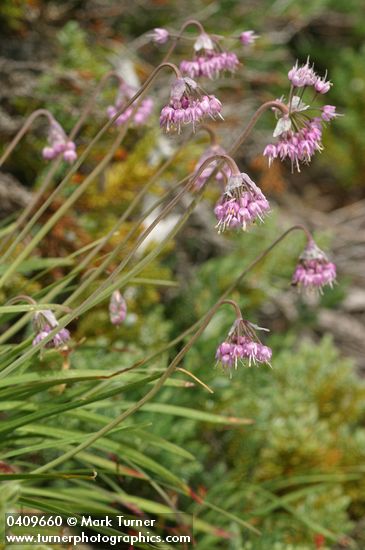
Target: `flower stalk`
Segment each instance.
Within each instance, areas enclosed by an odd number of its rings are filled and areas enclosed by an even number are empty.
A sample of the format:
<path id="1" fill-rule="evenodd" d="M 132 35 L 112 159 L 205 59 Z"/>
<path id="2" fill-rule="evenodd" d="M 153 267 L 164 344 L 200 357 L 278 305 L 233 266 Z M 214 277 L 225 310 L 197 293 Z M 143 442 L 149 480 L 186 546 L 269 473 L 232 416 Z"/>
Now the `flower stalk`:
<path id="1" fill-rule="evenodd" d="M 110 431 L 121 424 L 125 420 L 139 410 L 157 394 L 168 379 L 174 372 L 185 356 L 204 331 L 218 310 L 224 303 L 233 290 L 237 287 L 250 271 L 263 259 L 283 240 L 292 232 L 296 230 L 303 230 L 302 226 L 293 226 L 287 230 L 274 241 L 249 264 L 224 292 L 219 299 L 197 323 L 190 327 L 189 333 L 194 332 L 189 340 L 171 362 L 164 373 L 155 384 L 152 389 L 133 405 L 87 439 L 75 447 L 46 464 L 37 468 L 32 472 L 35 474 L 41 473 L 55 468 L 75 456 L 80 452 L 90 446 L 101 437 L 105 436 Z M 155 356 L 161 352 L 155 352 Z M 184 334 L 186 337 L 187 330 Z"/>

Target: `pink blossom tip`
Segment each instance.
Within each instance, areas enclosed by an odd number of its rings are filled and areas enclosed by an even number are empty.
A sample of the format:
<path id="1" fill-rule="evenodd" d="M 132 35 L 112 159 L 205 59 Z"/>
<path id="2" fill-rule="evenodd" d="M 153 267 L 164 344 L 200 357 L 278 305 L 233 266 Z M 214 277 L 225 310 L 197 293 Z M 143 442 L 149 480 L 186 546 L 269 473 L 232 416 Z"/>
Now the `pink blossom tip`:
<path id="1" fill-rule="evenodd" d="M 42 155 L 45 160 L 52 160 L 62 155 L 66 162 L 71 163 L 77 159 L 76 146 L 74 142 L 68 139 L 66 134 L 63 129 L 57 121 L 53 119 L 49 127 L 48 140 L 48 146 L 44 147 L 42 151 Z"/>
<path id="2" fill-rule="evenodd" d="M 242 32 L 239 37 L 240 42 L 245 46 L 251 45 L 260 37 L 252 30 L 249 30 Z"/>
<path id="3" fill-rule="evenodd" d="M 164 44 L 168 41 L 170 36 L 169 31 L 163 28 L 155 28 L 152 34 L 151 35 L 152 40 L 157 44 L 161 44 L 160 45 Z"/>
<path id="4" fill-rule="evenodd" d="M 111 323 L 115 325 L 119 325 L 123 323 L 126 318 L 127 314 L 127 305 L 125 300 L 123 296 L 119 290 L 115 290 L 112 294 L 109 305 L 109 315 Z"/>

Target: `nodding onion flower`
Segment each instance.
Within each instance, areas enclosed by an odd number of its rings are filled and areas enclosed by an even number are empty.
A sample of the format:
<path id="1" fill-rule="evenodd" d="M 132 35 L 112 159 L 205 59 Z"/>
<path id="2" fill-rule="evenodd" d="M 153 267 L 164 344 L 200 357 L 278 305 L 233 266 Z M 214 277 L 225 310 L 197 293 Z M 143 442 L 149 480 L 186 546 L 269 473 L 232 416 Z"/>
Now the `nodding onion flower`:
<path id="1" fill-rule="evenodd" d="M 44 147 L 42 151 L 42 155 L 45 160 L 52 160 L 61 155 L 65 161 L 71 164 L 77 159 L 76 147 L 73 141 L 69 140 L 65 132 L 59 123 L 52 117 L 49 128 L 48 137 L 48 146 Z"/>
<path id="2" fill-rule="evenodd" d="M 59 324 L 53 312 L 49 310 L 40 310 L 35 312 L 32 319 L 34 330 L 36 334 L 32 344 L 34 346 L 38 344 L 48 336 L 52 330 L 56 328 Z M 45 348 L 60 348 L 66 346 L 70 338 L 70 332 L 65 328 L 61 328 L 53 337 L 52 339 L 45 344 Z"/>
<path id="3" fill-rule="evenodd" d="M 292 285 L 304 290 L 315 291 L 323 294 L 323 287 L 328 285 L 332 288 L 336 278 L 336 268 L 335 264 L 329 261 L 326 255 L 316 244 L 313 240 L 310 240 L 302 254 L 300 255 L 298 264 L 293 275 L 292 281 Z"/>
<path id="4" fill-rule="evenodd" d="M 251 367 L 252 365 L 267 364 L 271 367 L 270 362 L 272 355 L 272 349 L 261 343 L 257 335 L 257 330 L 268 330 L 260 328 L 241 317 L 237 317 L 230 330 L 225 340 L 218 346 L 216 354 L 217 365 L 221 365 L 225 373 L 229 373 L 232 377 L 232 369 L 237 370 L 239 365 Z"/>
<path id="5" fill-rule="evenodd" d="M 233 73 L 239 68 L 239 61 L 236 54 L 232 52 L 223 51 L 218 44 L 217 40 L 212 38 L 207 33 L 202 32 L 195 42 L 194 47 L 195 54 L 193 60 L 183 60 L 180 64 L 180 71 L 191 78 L 206 77 L 212 79 L 217 77 L 223 72 L 227 71 Z"/>
<path id="6" fill-rule="evenodd" d="M 216 205 L 214 211 L 218 222 L 217 227 L 219 232 L 223 232 L 227 229 L 236 228 L 241 228 L 245 230 L 257 220 L 262 221 L 264 217 L 270 209 L 269 203 L 262 192 L 250 178 L 247 174 L 243 173 L 237 175 L 233 175 L 229 178 L 225 191 Z"/>
<path id="7" fill-rule="evenodd" d="M 222 108 L 221 102 L 213 95 L 206 95 L 196 82 L 190 78 L 185 77 L 176 79 L 171 87 L 170 102 L 162 109 L 160 117 L 160 125 L 168 132 L 177 130 L 180 134 L 182 125 L 192 124 L 194 130 L 197 123 L 201 122 L 204 118 L 222 118 L 221 112 Z"/>
<path id="8" fill-rule="evenodd" d="M 327 93 L 332 85 L 325 77 L 319 77 L 315 72 L 308 59 L 305 65 L 298 66 L 298 62 L 289 72 L 288 77 L 291 84 L 289 99 L 286 105 L 289 113 L 284 114 L 274 108 L 278 121 L 272 136 L 278 138 L 277 142 L 267 145 L 263 153 L 269 160 L 270 165 L 275 158 L 282 160 L 289 159 L 293 170 L 295 168 L 300 172 L 300 165 L 309 163 L 315 153 L 323 151 L 322 138 L 323 126 L 338 116 L 335 105 L 326 105 L 320 108 L 303 102 L 305 91 L 309 88 L 315 95 Z"/>

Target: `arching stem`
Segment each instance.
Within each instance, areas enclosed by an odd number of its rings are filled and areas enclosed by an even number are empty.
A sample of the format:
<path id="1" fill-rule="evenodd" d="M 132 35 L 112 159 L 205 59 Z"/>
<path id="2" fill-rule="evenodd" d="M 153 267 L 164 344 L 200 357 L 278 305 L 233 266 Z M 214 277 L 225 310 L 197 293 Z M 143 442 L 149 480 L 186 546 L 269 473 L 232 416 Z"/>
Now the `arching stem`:
<path id="1" fill-rule="evenodd" d="M 215 146 L 218 144 L 218 140 L 216 132 L 209 126 L 205 124 L 202 124 L 198 127 L 197 132 L 202 131 L 204 131 L 209 135 L 210 141 L 211 146 Z"/>
<path id="2" fill-rule="evenodd" d="M 2 261 L 4 262 L 12 253 L 21 240 L 33 226 L 58 193 L 66 186 L 72 176 L 78 169 L 92 148 L 96 143 L 112 125 L 120 115 L 124 113 L 149 87 L 155 78 L 162 69 L 167 68 L 173 70 L 178 79 L 182 75 L 177 67 L 170 63 L 162 63 L 157 67 L 142 86 L 130 100 L 120 109 L 116 113 L 103 127 L 93 139 L 81 157 L 75 163 L 69 172 L 55 190 L 24 228 L 13 243 L 3 256 Z M 60 217 L 60 211 L 57 211 L 47 223 L 47 227 L 51 228 Z M 14 270 L 16 266 L 12 265 L 4 274 L 0 281 L 0 286 L 6 279 Z M 88 177 L 87 180 L 92 181 L 101 170 L 99 164 Z M 84 187 L 85 181 L 82 186 L 69 198 L 69 201 L 80 195 L 80 189 Z M 23 260 L 31 249 L 33 241 L 36 242 L 36 237 L 28 246 L 26 254 L 23 250 Z M 19 264 L 19 257 L 17 261 Z"/>
<path id="3" fill-rule="evenodd" d="M 249 136 L 251 132 L 261 116 L 270 108 L 275 108 L 279 110 L 284 114 L 289 114 L 289 109 L 285 104 L 280 101 L 276 100 L 272 100 L 264 103 L 259 107 L 253 115 L 248 123 L 242 132 L 238 137 L 230 149 L 229 154 L 233 156 Z"/>
<path id="4" fill-rule="evenodd" d="M 205 33 L 205 30 L 202 24 L 198 21 L 194 19 L 190 19 L 183 24 L 178 33 L 175 37 L 168 51 L 163 59 L 162 63 L 167 62 L 170 58 L 173 53 L 185 30 L 190 26 L 195 26 L 200 32 L 201 33 Z"/>
<path id="5" fill-rule="evenodd" d="M 233 310 L 234 309 L 237 319 L 242 319 L 242 315 L 241 310 L 237 303 L 236 302 L 232 300 L 227 299 L 221 301 L 221 305 L 227 304 L 228 305 L 232 306 Z"/>
<path id="6" fill-rule="evenodd" d="M 33 123 L 38 117 L 43 116 L 47 117 L 50 123 L 52 123 L 54 119 L 52 115 L 48 110 L 44 109 L 38 109 L 32 113 L 27 119 L 21 128 L 11 142 L 7 147 L 0 159 L 0 167 L 2 166 L 16 146 L 22 138 L 27 132 Z"/>
<path id="7" fill-rule="evenodd" d="M 108 432 L 120 424 L 127 418 L 139 410 L 158 393 L 166 381 L 174 372 L 186 354 L 192 347 L 208 325 L 218 310 L 232 291 L 253 268 L 266 256 L 291 232 L 298 229 L 303 230 L 302 226 L 293 226 L 286 231 L 280 236 L 255 259 L 249 265 L 226 290 L 219 299 L 209 310 L 198 323 L 193 326 L 194 330 L 194 334 L 172 361 L 164 373 L 151 390 L 131 407 L 101 429 L 93 434 L 86 440 L 57 458 L 42 466 L 32 472 L 37 474 L 52 469 L 77 455 L 81 451 L 90 446 L 101 437 L 105 436 Z"/>

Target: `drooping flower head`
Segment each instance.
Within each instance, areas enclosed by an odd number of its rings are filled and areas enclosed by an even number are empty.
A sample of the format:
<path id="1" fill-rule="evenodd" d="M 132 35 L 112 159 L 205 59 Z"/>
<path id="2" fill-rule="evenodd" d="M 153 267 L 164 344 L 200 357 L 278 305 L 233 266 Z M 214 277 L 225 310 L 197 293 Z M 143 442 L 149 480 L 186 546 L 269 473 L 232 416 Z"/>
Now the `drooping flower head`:
<path id="1" fill-rule="evenodd" d="M 332 84 L 323 77 L 319 77 L 315 72 L 308 59 L 305 65 L 298 66 L 298 62 L 289 72 L 288 76 L 291 86 L 287 105 L 288 112 L 284 114 L 276 108 L 274 110 L 279 120 L 272 136 L 278 138 L 277 142 L 266 146 L 263 155 L 269 158 L 269 164 L 276 158 L 282 160 L 289 159 L 292 167 L 300 171 L 300 164 L 308 164 L 315 153 L 323 150 L 322 139 L 323 124 L 338 116 L 335 106 L 329 105 L 319 108 L 303 103 L 303 97 L 307 87 L 316 93 L 324 94 L 328 92 Z"/>
<path id="2" fill-rule="evenodd" d="M 152 113 L 154 104 L 152 98 L 148 97 L 141 101 L 137 109 L 134 111 L 134 106 L 132 105 L 125 110 L 115 121 L 116 126 L 120 126 L 133 116 L 133 122 L 138 126 L 143 125 Z M 132 98 L 136 91 L 134 87 L 129 85 L 123 81 L 121 81 L 115 103 L 107 108 L 107 113 L 110 119 L 114 117 L 121 108 Z"/>
<path id="3" fill-rule="evenodd" d="M 109 305 L 109 314 L 111 323 L 115 325 L 119 325 L 123 323 L 126 317 L 127 313 L 127 306 L 126 302 L 124 298 L 119 290 L 116 290 L 112 293 Z"/>
<path id="4" fill-rule="evenodd" d="M 227 71 L 231 73 L 235 72 L 239 66 L 239 61 L 235 53 L 224 51 L 218 46 L 217 41 L 212 39 L 208 34 L 202 32 L 197 39 L 194 45 L 195 54 L 193 60 L 183 60 L 180 64 L 180 70 L 191 78 L 206 77 L 212 79 L 219 76 L 223 72 Z"/>
<path id="5" fill-rule="evenodd" d="M 53 312 L 49 310 L 40 310 L 35 312 L 32 319 L 34 330 L 36 334 L 35 338 L 33 340 L 33 346 L 37 345 L 49 335 L 52 330 L 56 328 L 59 324 Z M 45 344 L 45 348 L 59 348 L 65 346 L 70 339 L 70 334 L 68 330 L 62 327 L 53 337 L 52 339 Z"/>
<path id="6" fill-rule="evenodd" d="M 244 230 L 259 219 L 261 222 L 270 209 L 269 203 L 260 189 L 250 178 L 247 174 L 243 173 L 238 175 L 233 175 L 229 178 L 225 191 L 216 205 L 214 212 L 218 221 L 217 226 L 219 233 L 228 229 L 241 227 Z"/>
<path id="7" fill-rule="evenodd" d="M 242 32 L 239 37 L 241 43 L 245 46 L 251 45 L 260 37 L 252 30 L 249 30 Z"/>
<path id="8" fill-rule="evenodd" d="M 172 85 L 169 104 L 162 108 L 160 119 L 160 126 L 164 128 L 168 132 L 177 130 L 180 134 L 182 125 L 192 124 L 194 130 L 197 123 L 208 117 L 214 119 L 218 117 L 222 118 L 221 112 L 222 108 L 221 102 L 213 95 L 206 95 L 192 78 L 184 77 L 186 78 L 177 78 Z"/>
<path id="9" fill-rule="evenodd" d="M 153 42 L 154 42 L 161 45 L 166 43 L 169 39 L 170 35 L 169 31 L 163 28 L 155 28 L 153 32 L 150 36 L 151 36 Z"/>
<path id="10" fill-rule="evenodd" d="M 251 367 L 253 365 L 257 365 L 265 363 L 271 366 L 270 362 L 272 355 L 272 351 L 270 347 L 263 345 L 257 335 L 256 330 L 266 330 L 259 327 L 242 318 L 237 318 L 233 324 L 225 340 L 218 346 L 216 354 L 217 365 L 221 365 L 225 373 L 229 373 L 232 377 L 232 370 L 237 369 L 239 365 Z"/>
<path id="11" fill-rule="evenodd" d="M 77 159 L 76 147 L 74 141 L 69 140 L 63 129 L 57 121 L 53 117 L 49 127 L 48 138 L 48 146 L 44 147 L 42 153 L 43 158 L 47 160 L 52 160 L 61 155 L 65 161 L 71 164 Z"/>
<path id="12" fill-rule="evenodd" d="M 316 244 L 313 240 L 310 240 L 302 254 L 300 255 L 298 264 L 293 275 L 292 281 L 292 285 L 305 290 L 322 292 L 323 286 L 328 285 L 332 288 L 336 278 L 336 268 L 335 264 L 329 261 L 326 255 Z"/>
<path id="13" fill-rule="evenodd" d="M 211 157 L 217 155 L 225 155 L 227 154 L 224 148 L 217 144 L 213 144 L 205 150 L 199 159 L 196 165 L 195 169 L 195 173 L 197 173 L 199 169 L 206 160 Z M 195 188 L 200 189 L 204 184 L 216 168 L 220 161 L 214 160 L 204 169 L 195 182 Z M 221 166 L 215 175 L 215 179 L 218 183 L 222 183 L 231 176 L 231 169 L 227 163 L 221 163 Z"/>

